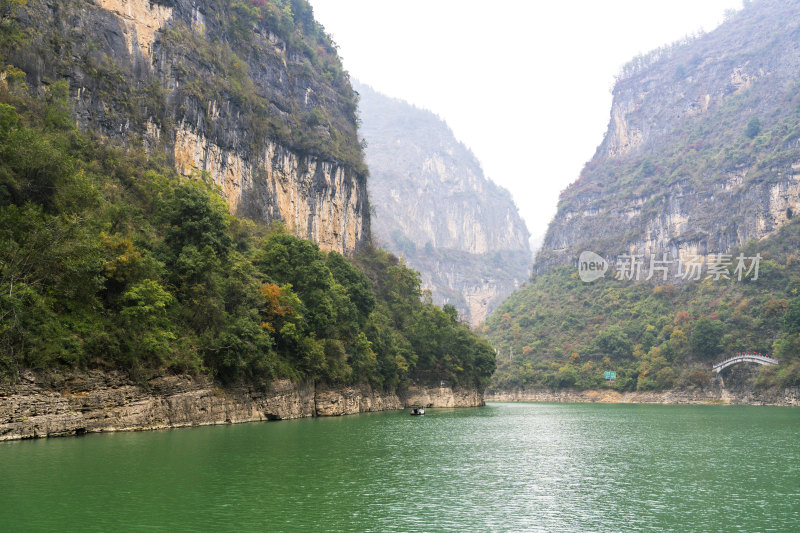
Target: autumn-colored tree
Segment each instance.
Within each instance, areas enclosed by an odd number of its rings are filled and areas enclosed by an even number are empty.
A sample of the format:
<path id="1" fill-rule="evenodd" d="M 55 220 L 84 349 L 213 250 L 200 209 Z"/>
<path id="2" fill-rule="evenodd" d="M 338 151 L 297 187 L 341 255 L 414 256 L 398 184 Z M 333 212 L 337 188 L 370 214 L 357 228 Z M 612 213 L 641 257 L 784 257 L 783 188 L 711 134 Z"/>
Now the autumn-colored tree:
<path id="1" fill-rule="evenodd" d="M 689 313 L 685 311 L 681 311 L 681 312 L 676 313 L 674 320 L 675 325 L 676 324 L 681 324 L 688 321 L 690 319 L 690 315 Z"/>
<path id="2" fill-rule="evenodd" d="M 298 317 L 298 311 L 301 305 L 300 301 L 297 297 L 291 290 L 291 285 L 285 285 L 282 287 L 276 284 L 267 282 L 259 288 L 259 292 L 263 299 L 264 303 L 261 314 L 262 318 L 261 326 L 269 332 L 274 333 L 278 332 L 288 322 L 294 322 Z"/>
<path id="3" fill-rule="evenodd" d="M 787 309 L 787 305 L 788 301 L 785 299 L 776 299 L 772 298 L 764 303 L 764 315 L 768 317 L 774 317 L 781 316 L 785 313 Z"/>

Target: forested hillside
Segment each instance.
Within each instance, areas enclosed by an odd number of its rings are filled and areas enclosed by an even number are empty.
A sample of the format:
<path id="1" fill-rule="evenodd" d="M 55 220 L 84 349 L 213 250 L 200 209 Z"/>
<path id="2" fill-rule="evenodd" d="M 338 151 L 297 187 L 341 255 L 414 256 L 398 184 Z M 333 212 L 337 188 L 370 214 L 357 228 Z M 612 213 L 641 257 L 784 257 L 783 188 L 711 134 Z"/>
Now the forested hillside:
<path id="1" fill-rule="evenodd" d="M 799 1 L 762 0 L 750 3 L 715 30 L 638 57 L 624 67 L 616 82 L 608 130 L 596 153 L 576 181 L 563 191 L 529 284 L 509 298 L 487 322 L 489 338 L 504 357 L 495 381 L 498 387 L 543 386 L 591 388 L 604 385 L 604 371 L 618 371 L 614 387 L 625 391 L 705 386 L 711 378 L 711 363 L 737 353 L 751 351 L 773 354 L 782 364 L 760 368 L 747 378 L 756 386 L 788 386 L 800 383 L 800 267 L 800 230 L 795 216 L 800 203 L 800 80 Z M 583 252 L 593 252 L 610 267 L 603 278 L 582 282 L 578 269 Z"/>
<path id="2" fill-rule="evenodd" d="M 7 63 L 0 78 L 0 377 L 14 381 L 22 369 L 122 369 L 138 380 L 164 372 L 208 373 L 224 384 L 245 381 L 262 384 L 279 377 L 337 384 L 368 383 L 389 391 L 415 380 L 483 388 L 494 368 L 494 354 L 487 344 L 459 323 L 453 307 L 437 308 L 423 297 L 418 274 L 387 252 L 367 245 L 347 258 L 293 235 L 279 222 L 254 221 L 231 215 L 223 188 L 208 172 L 181 176 L 171 161 L 134 135 L 114 140 L 76 120 L 75 100 L 68 80 L 51 78 L 36 86 L 23 69 Z M 2 2 L 1 45 L 21 48 L 33 34 L 15 18 L 13 9 L 26 2 Z M 257 5 L 247 12 L 262 13 Z"/>
<path id="3" fill-rule="evenodd" d="M 781 361 L 781 366 L 764 366 L 753 376 L 757 387 L 785 387 L 800 384 L 800 222 L 792 222 L 767 241 L 751 244 L 740 251 L 747 257 L 761 255 L 757 280 L 753 279 L 754 271 L 742 279 L 710 279 L 679 285 L 617 280 L 610 274 L 589 284 L 581 280 L 576 268 L 561 267 L 537 276 L 503 303 L 487 323 L 490 341 L 500 352 L 493 388 L 501 389 L 524 387 L 572 387 L 588 389 L 609 385 L 619 390 L 658 390 L 679 387 L 704 387 L 711 381 L 711 364 L 739 352 L 753 351 L 771 355 Z M 606 384 L 604 371 L 617 371 L 617 381 Z"/>

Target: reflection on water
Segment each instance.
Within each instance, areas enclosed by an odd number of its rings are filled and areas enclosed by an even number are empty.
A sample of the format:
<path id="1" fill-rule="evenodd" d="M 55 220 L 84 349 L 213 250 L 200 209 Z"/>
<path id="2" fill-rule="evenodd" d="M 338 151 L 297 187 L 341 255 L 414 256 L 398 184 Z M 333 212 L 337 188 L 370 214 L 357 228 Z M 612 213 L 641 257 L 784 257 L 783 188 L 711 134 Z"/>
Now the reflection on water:
<path id="1" fill-rule="evenodd" d="M 432 409 L 422 418 L 401 412 L 156 432 L 95 435 L 79 438 L 0 443 L 0 531 L 55 530 L 106 531 L 128 529 L 163 531 L 574 531 L 792 531 L 800 517 L 800 410 L 774 407 L 494 404 L 482 409 Z"/>

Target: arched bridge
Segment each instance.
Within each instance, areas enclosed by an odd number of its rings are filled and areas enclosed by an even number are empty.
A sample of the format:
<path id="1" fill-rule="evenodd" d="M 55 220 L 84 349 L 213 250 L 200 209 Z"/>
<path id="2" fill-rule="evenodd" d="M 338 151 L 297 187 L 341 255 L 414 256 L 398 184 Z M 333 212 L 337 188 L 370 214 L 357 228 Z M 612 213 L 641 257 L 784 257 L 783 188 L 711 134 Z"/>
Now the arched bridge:
<path id="1" fill-rule="evenodd" d="M 767 364 L 772 365 L 777 365 L 778 361 L 771 357 L 756 353 L 742 353 L 713 365 L 712 370 L 719 373 L 726 368 L 733 365 L 745 362 L 750 363 L 755 363 L 763 365 Z"/>

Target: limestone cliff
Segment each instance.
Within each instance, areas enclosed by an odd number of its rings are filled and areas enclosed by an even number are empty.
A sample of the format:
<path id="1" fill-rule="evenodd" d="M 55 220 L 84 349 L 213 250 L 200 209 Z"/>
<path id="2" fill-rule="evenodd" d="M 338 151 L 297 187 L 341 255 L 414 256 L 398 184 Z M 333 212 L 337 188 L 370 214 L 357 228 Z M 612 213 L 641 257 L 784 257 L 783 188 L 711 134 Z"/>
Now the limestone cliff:
<path id="1" fill-rule="evenodd" d="M 154 377 L 143 384 L 134 382 L 121 373 L 96 371 L 61 374 L 36 373 L 28 371 L 22 373 L 18 384 L 0 384 L 0 441 L 17 439 L 71 435 L 100 432 L 160 429 L 191 426 L 302 418 L 313 416 L 336 416 L 365 412 L 401 409 L 407 406 L 422 404 L 433 407 L 471 407 L 483 405 L 483 390 L 413 385 L 399 392 L 383 392 L 366 385 L 334 388 L 316 385 L 312 382 L 295 383 L 288 380 L 278 380 L 260 387 L 249 385 L 221 389 L 208 379 L 183 375 Z"/>
<path id="2" fill-rule="evenodd" d="M 582 250 L 594 250 L 610 259 L 622 253 L 651 257 L 676 259 L 698 256 L 708 262 L 710 254 L 726 253 L 749 241 L 774 235 L 800 208 L 800 117 L 797 110 L 800 63 L 800 2 L 794 1 L 761 0 L 750 4 L 712 32 L 641 56 L 625 67 L 616 83 L 608 130 L 593 159 L 587 164 L 578 180 L 562 193 L 557 214 L 552 222 L 533 271 L 540 274 L 559 264 L 574 264 Z"/>
<path id="3" fill-rule="evenodd" d="M 797 255 L 800 239 L 800 93 L 800 1 L 757 0 L 730 15 L 718 29 L 657 50 L 628 63 L 617 78 L 607 134 L 577 180 L 564 190 L 541 251 L 537 254 L 530 283 L 509 297 L 485 322 L 492 345 L 503 355 L 491 383 L 494 390 L 599 389 L 610 387 L 621 393 L 641 393 L 642 401 L 668 401 L 673 394 L 675 401 L 727 401 L 723 389 L 707 394 L 714 363 L 743 351 L 773 354 L 780 364 L 757 370 L 736 402 L 797 403 L 783 393 L 800 385 L 800 324 L 792 319 L 799 308 Z"/>
<path id="4" fill-rule="evenodd" d="M 431 290 L 436 303 L 454 305 L 462 316 L 475 326 L 527 277 L 530 254 L 527 230 L 508 192 L 487 179 L 474 155 L 462 144 L 457 141 L 448 126 L 431 112 L 418 109 L 405 102 L 384 96 L 363 85 L 356 85 L 360 98 L 361 131 L 367 142 L 366 154 L 371 173 L 370 196 L 375 209 L 373 228 L 376 239 L 395 253 L 404 255 L 410 266 L 420 271 L 424 285 Z"/>
<path id="5" fill-rule="evenodd" d="M 182 175 L 199 177 L 205 174 L 219 186 L 233 213 L 258 219 L 281 220 L 298 236 L 316 241 L 323 249 L 350 253 L 369 239 L 369 211 L 366 187 L 366 169 L 356 131 L 354 94 L 331 41 L 314 19 L 309 5 L 303 0 L 260 2 L 196 0 L 30 0 L 16 15 L 25 39 L 4 44 L 2 54 L 8 63 L 23 69 L 28 86 L 46 92 L 53 83 L 66 78 L 79 125 L 113 141 L 133 146 L 143 145 L 151 156 L 167 159 Z"/>

